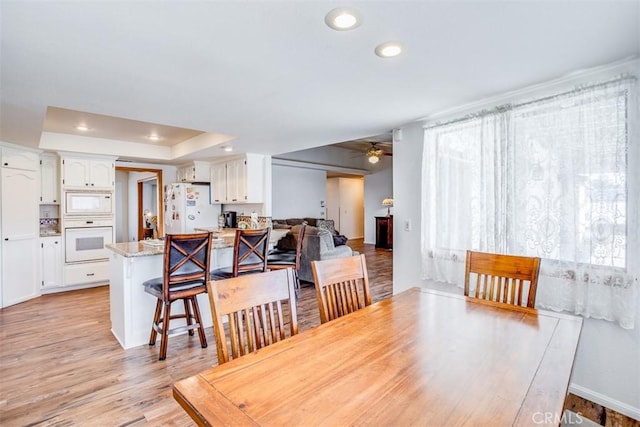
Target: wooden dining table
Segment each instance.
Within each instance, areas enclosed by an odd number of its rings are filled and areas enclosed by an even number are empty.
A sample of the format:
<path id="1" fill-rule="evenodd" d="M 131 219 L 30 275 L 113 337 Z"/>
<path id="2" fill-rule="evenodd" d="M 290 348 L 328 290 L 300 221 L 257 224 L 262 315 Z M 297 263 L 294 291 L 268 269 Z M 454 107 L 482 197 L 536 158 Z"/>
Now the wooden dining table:
<path id="1" fill-rule="evenodd" d="M 359 425 L 500 426 L 559 425 L 582 323 L 580 317 L 533 309 L 507 306 L 452 294 L 417 288 L 412 288 L 363 309 L 176 383 L 173 389 L 174 397 L 199 425 L 330 426 Z"/>

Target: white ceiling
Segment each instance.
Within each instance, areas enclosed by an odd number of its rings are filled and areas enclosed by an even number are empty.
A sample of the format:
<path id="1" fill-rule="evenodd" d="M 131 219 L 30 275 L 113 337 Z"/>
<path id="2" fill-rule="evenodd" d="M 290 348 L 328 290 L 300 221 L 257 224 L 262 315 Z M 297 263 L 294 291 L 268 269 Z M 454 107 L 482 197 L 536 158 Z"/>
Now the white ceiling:
<path id="1" fill-rule="evenodd" d="M 320 1 L 97 1 L 48 1 L 36 2 L 1 0 L 0 141 L 56 150 L 83 146 L 86 151 L 161 162 L 171 162 L 222 155 L 221 144 L 230 144 L 237 151 L 277 154 L 381 134 L 430 114 L 585 69 L 640 54 L 640 1 L 354 1 L 341 3 Z M 43 134 L 48 106 L 205 133 L 168 150 L 153 154 L 155 144 L 109 142 L 115 140 L 133 141 L 115 121 L 100 133 L 100 140 L 89 136 L 61 136 L 57 133 L 76 133 L 73 122 Z M 363 14 L 362 26 L 352 31 L 333 31 L 324 24 L 325 13 L 337 6 L 353 6 Z M 384 60 L 373 53 L 376 44 L 397 39 L 407 46 L 403 56 Z"/>

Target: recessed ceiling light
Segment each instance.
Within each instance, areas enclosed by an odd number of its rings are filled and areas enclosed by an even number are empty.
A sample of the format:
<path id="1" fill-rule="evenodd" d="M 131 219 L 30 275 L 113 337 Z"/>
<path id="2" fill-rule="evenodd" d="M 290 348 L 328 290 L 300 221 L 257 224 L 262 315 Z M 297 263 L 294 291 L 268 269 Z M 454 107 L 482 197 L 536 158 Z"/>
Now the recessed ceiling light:
<path id="1" fill-rule="evenodd" d="M 336 8 L 328 12 L 325 18 L 325 23 L 331 28 L 335 30 L 342 31 L 354 29 L 358 27 L 361 23 L 361 18 L 360 14 L 357 10 L 349 8 Z"/>
<path id="2" fill-rule="evenodd" d="M 230 146 L 225 146 L 221 148 L 226 152 L 232 152 L 233 150 L 234 149 Z"/>
<path id="3" fill-rule="evenodd" d="M 152 134 L 148 136 L 147 137 L 147 138 L 153 141 L 159 141 L 160 139 L 160 137 L 158 135 Z"/>
<path id="4" fill-rule="evenodd" d="M 388 58 L 397 56 L 401 54 L 403 50 L 403 45 L 399 42 L 388 42 L 378 45 L 375 49 L 375 54 L 383 58 Z"/>
<path id="5" fill-rule="evenodd" d="M 85 125 L 79 125 L 75 127 L 76 130 L 84 132 L 89 130 L 89 128 Z"/>

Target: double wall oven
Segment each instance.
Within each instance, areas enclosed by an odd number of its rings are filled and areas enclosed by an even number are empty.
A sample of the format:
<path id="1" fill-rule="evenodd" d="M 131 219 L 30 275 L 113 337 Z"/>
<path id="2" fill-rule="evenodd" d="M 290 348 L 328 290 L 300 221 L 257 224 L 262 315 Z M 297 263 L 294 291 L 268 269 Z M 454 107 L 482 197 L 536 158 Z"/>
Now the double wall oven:
<path id="1" fill-rule="evenodd" d="M 113 192 L 65 192 L 64 228 L 65 250 L 65 263 L 69 264 L 102 261 L 108 260 L 109 255 L 105 245 L 113 242 L 113 223 L 112 208 Z"/>

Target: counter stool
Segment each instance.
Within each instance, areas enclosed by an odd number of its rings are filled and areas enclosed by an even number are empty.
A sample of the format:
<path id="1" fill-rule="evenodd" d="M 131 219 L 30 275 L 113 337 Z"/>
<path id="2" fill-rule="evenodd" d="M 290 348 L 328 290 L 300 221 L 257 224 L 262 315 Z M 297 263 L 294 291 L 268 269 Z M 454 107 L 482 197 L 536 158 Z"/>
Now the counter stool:
<path id="1" fill-rule="evenodd" d="M 265 227 L 264 229 L 237 229 L 235 237 L 234 246 L 233 263 L 232 267 L 219 268 L 211 272 L 210 276 L 211 280 L 220 280 L 238 276 L 242 274 L 265 272 L 267 271 L 267 257 L 270 229 Z"/>
<path id="2" fill-rule="evenodd" d="M 169 335 L 189 330 L 189 335 L 194 335 L 194 330 L 197 329 L 202 348 L 207 348 L 207 343 L 196 295 L 206 292 L 206 282 L 209 278 L 211 245 L 212 237 L 211 233 L 195 233 L 185 234 L 166 235 L 164 253 L 164 276 L 145 281 L 143 285 L 146 292 L 156 297 L 157 301 L 150 338 L 149 345 L 155 345 L 157 334 L 161 334 L 161 342 L 159 360 L 165 360 Z M 183 300 L 185 313 L 177 315 L 171 315 L 171 304 L 177 300 Z M 186 319 L 186 325 L 170 329 L 170 321 L 181 318 Z"/>
<path id="3" fill-rule="evenodd" d="M 300 289 L 300 282 L 298 274 L 300 263 L 303 241 L 307 224 L 305 221 L 299 227 L 295 252 L 289 251 L 283 251 L 275 250 L 269 253 L 267 259 L 267 268 L 270 270 L 276 270 L 289 268 L 293 268 L 297 289 Z"/>

